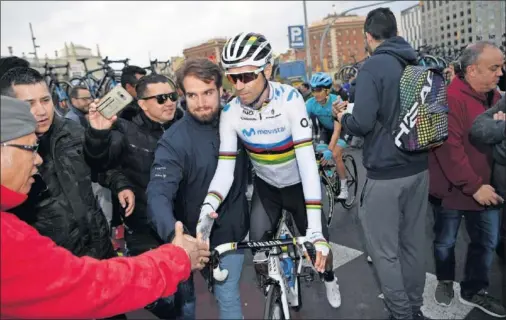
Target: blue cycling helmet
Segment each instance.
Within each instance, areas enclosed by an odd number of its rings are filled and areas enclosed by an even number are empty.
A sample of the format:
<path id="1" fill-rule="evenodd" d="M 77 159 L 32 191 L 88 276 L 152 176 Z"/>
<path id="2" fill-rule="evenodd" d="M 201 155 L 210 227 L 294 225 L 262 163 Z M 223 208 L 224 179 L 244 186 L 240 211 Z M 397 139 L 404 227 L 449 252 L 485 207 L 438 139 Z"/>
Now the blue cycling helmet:
<path id="1" fill-rule="evenodd" d="M 314 74 L 311 78 L 310 84 L 312 88 L 322 87 L 325 88 L 329 89 L 332 85 L 332 81 L 331 77 L 327 74 L 322 72 L 319 72 Z"/>

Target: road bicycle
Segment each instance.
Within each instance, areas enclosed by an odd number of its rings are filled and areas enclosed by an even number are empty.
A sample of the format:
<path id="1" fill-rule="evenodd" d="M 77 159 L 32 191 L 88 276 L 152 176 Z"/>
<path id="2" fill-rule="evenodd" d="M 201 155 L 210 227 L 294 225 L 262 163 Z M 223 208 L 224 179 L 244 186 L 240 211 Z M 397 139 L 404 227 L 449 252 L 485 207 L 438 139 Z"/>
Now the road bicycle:
<path id="1" fill-rule="evenodd" d="M 43 66 L 45 71 L 43 76 L 48 86 L 50 94 L 52 98 L 56 113 L 60 116 L 64 116 L 69 109 L 70 105 L 70 92 L 72 89 L 72 84 L 67 81 L 58 79 L 60 75 L 65 78 L 68 77 L 69 73 L 70 63 L 65 64 L 61 65 L 51 65 L 46 62 Z M 63 74 L 59 74 L 54 71 L 56 69 L 63 69 L 63 67 L 67 71 Z"/>
<path id="2" fill-rule="evenodd" d="M 150 60 L 150 65 L 147 67 L 142 68 L 151 72 L 151 74 L 159 74 L 162 75 L 168 79 L 169 79 L 169 81 L 175 88 L 176 86 L 176 85 L 173 79 L 165 74 L 159 73 L 158 73 L 157 68 L 158 64 L 163 64 L 164 66 L 159 70 L 162 72 L 167 69 L 170 65 L 170 59 L 166 61 L 163 61 L 159 62 L 158 59 L 154 59 L 156 60 Z"/>
<path id="3" fill-rule="evenodd" d="M 358 187 L 358 175 L 357 166 L 354 157 L 349 154 L 343 154 L 343 162 L 345 167 L 348 190 L 348 198 L 343 200 L 336 198 L 339 196 L 341 189 L 341 180 L 337 172 L 336 166 L 333 160 L 327 162 L 326 166 L 322 164 L 323 151 L 315 150 L 315 154 L 317 162 L 319 175 L 320 175 L 323 186 L 322 201 L 322 209 L 327 217 L 327 225 L 330 226 L 334 215 L 334 208 L 336 200 L 347 210 L 351 209 L 355 203 L 357 197 Z M 318 148 L 327 149 L 329 145 L 323 144 L 318 144 Z"/>
<path id="4" fill-rule="evenodd" d="M 266 260 L 268 267 L 268 274 L 262 275 L 265 279 L 260 283 L 266 297 L 263 319 L 290 319 L 290 309 L 297 312 L 302 308 L 301 279 L 305 280 L 308 284 L 314 281 L 316 275 L 320 275 L 320 281 L 324 280 L 313 266 L 316 258 L 316 252 L 314 246 L 311 242 L 306 241 L 305 237 L 294 237 L 293 222 L 288 212 L 284 211 L 273 240 L 267 241 L 247 241 L 226 243 L 218 246 L 211 252 L 211 259 L 208 267 L 211 274 L 209 278 L 208 285 L 211 292 L 214 281 L 224 281 L 228 275 L 228 270 L 220 268 L 220 256 L 228 252 L 245 249 L 266 251 Z M 307 261 L 308 256 L 311 262 Z"/>
<path id="5" fill-rule="evenodd" d="M 84 64 L 85 74 L 83 77 L 74 77 L 69 81 L 75 86 L 83 86 L 87 88 L 93 98 L 100 98 L 106 94 L 120 82 L 120 74 L 109 65 L 113 63 L 122 63 L 124 67 L 128 66 L 129 59 L 117 60 L 109 60 L 107 56 L 99 62 L 100 68 L 88 70 L 86 62 L 89 58 L 76 59 Z M 100 80 L 92 74 L 102 70 L 105 74 Z"/>

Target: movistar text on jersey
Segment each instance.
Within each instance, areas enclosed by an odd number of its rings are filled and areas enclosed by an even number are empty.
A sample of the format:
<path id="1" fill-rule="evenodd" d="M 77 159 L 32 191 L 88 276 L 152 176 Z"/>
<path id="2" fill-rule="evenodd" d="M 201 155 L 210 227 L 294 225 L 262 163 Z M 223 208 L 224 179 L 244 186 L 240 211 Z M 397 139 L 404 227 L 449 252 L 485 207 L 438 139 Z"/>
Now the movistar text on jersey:
<path id="1" fill-rule="evenodd" d="M 248 136 L 248 137 L 254 135 L 267 135 L 280 133 L 285 131 L 286 129 L 286 127 L 282 127 L 271 129 L 258 129 L 250 128 L 249 130 L 245 129 L 242 130 L 243 135 Z"/>

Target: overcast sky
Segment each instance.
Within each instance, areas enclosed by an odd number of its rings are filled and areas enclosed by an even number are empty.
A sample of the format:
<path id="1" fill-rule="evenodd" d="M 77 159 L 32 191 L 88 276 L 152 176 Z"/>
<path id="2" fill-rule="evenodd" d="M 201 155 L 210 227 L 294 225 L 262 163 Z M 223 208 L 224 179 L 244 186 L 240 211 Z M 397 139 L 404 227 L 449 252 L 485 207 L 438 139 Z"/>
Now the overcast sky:
<path id="1" fill-rule="evenodd" d="M 165 60 L 172 56 L 181 55 L 184 48 L 217 36 L 228 37 L 242 31 L 252 31 L 262 33 L 271 41 L 275 52 L 280 53 L 288 49 L 288 25 L 304 25 L 302 1 L 231 1 L 201 2 L 194 1 L 166 2 L 130 1 L 126 2 L 86 1 L 1 1 L 1 55 L 8 55 L 8 46 L 12 46 L 15 55 L 21 56 L 23 52 L 33 52 L 29 27 L 31 21 L 37 41 L 39 58 L 45 55 L 54 56 L 54 51 L 63 48 L 65 41 L 90 47 L 96 55 L 96 43 L 100 45 L 102 57 L 107 55 L 112 59 L 121 59 L 129 57 L 132 64 L 147 66 L 150 52 L 153 59 Z M 320 20 L 328 13 L 340 11 L 380 1 L 307 1 L 308 23 Z M 419 2 L 417 1 L 398 1 L 386 5 L 396 13 Z M 364 15 L 372 9 L 368 8 L 352 12 Z"/>

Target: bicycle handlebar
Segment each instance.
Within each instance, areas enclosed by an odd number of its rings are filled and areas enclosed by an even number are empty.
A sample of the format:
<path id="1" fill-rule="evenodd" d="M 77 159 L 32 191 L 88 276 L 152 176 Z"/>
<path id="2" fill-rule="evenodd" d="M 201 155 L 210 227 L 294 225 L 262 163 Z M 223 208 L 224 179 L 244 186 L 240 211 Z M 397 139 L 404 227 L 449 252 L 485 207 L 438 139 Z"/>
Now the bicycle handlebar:
<path id="1" fill-rule="evenodd" d="M 250 241 L 232 242 L 219 245 L 214 249 L 212 250 L 210 262 L 213 278 L 218 281 L 224 281 L 228 275 L 228 270 L 220 268 L 219 261 L 220 256 L 227 252 L 243 249 L 251 249 L 270 248 L 290 245 L 302 247 L 304 253 L 307 253 L 313 265 L 316 259 L 316 251 L 314 246 L 310 241 L 306 241 L 306 237 L 299 237 L 282 239 L 275 239 L 268 241 Z"/>
<path id="2" fill-rule="evenodd" d="M 121 60 L 109 60 L 107 55 L 102 61 L 105 65 L 107 65 L 111 63 L 122 63 L 126 65 L 127 65 L 130 59 L 128 58 Z"/>

